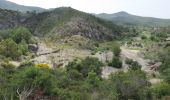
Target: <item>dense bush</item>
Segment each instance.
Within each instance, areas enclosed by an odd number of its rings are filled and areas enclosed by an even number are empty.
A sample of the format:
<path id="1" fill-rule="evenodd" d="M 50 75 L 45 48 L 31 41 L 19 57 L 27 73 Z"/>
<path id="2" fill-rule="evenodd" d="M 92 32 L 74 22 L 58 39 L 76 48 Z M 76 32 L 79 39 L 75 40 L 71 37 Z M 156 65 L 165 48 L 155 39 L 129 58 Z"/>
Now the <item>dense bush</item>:
<path id="1" fill-rule="evenodd" d="M 52 85 L 52 81 L 56 80 L 52 78 L 54 77 L 49 73 L 49 70 L 36 68 L 37 67 L 32 67 L 28 68 L 24 71 L 22 71 L 15 75 L 14 78 L 18 86 L 21 86 L 17 88 L 29 87 L 32 86 L 32 88 L 40 88 L 46 93 L 50 91 L 51 91 L 52 87 L 50 87 L 54 85 Z"/>
<path id="2" fill-rule="evenodd" d="M 30 40 L 32 35 L 31 33 L 27 28 L 23 27 L 16 27 L 16 28 L 4 30 L 0 31 L 0 35 L 1 39 L 5 39 L 9 38 L 13 39 L 16 43 L 19 43 L 24 40 L 27 44 Z"/>
<path id="3" fill-rule="evenodd" d="M 1 39 L 0 46 L 0 54 L 1 54 L 6 57 L 9 57 L 15 60 L 16 60 L 22 55 L 26 55 L 28 51 L 28 43 L 30 42 L 32 34 L 31 36 L 31 34 L 28 29 L 27 29 L 23 27 L 18 27 L 16 28 L 4 30 L 1 30 L 0 33 L 0 41 Z"/>
<path id="4" fill-rule="evenodd" d="M 149 99 L 149 89 L 148 91 L 149 85 L 147 81 L 145 73 L 139 70 L 135 71 L 131 70 L 126 73 L 122 72 L 121 72 L 114 74 L 111 76 L 111 80 L 113 81 L 116 86 L 117 91 L 119 95 L 119 97 L 118 95 L 119 100 L 126 100 L 130 99 L 137 100 L 144 100 Z"/>
<path id="5" fill-rule="evenodd" d="M 90 72 L 88 73 L 87 82 L 94 87 L 97 87 L 99 84 L 100 80 L 99 76 L 96 76 L 98 75 L 94 72 Z"/>
<path id="6" fill-rule="evenodd" d="M 14 69 L 16 66 L 8 62 L 4 62 L 0 64 L 2 65 L 1 66 L 6 69 Z"/>
<path id="7" fill-rule="evenodd" d="M 100 82 L 98 89 L 99 90 L 95 92 L 98 92 L 98 96 L 95 97 L 94 100 L 118 100 L 118 95 L 119 95 L 117 91 L 115 83 L 111 80 L 104 80 Z"/>
<path id="8" fill-rule="evenodd" d="M 130 69 L 133 70 L 139 70 L 143 67 L 136 61 L 131 60 L 133 59 L 126 59 L 125 63 L 126 61 L 126 64 L 128 64 Z"/>
<path id="9" fill-rule="evenodd" d="M 11 58 L 16 60 L 17 59 L 22 55 L 22 53 L 19 49 L 17 44 L 11 39 L 6 39 L 0 42 L 0 54 L 6 57 L 11 57 Z"/>
<path id="10" fill-rule="evenodd" d="M 121 51 L 120 46 L 118 43 L 114 43 L 111 45 L 112 47 L 113 54 L 116 56 L 119 56 Z"/>
<path id="11" fill-rule="evenodd" d="M 18 28 L 13 29 L 12 34 L 12 39 L 17 43 L 19 43 L 24 40 L 25 41 L 27 42 L 25 43 L 29 43 L 29 39 L 30 40 L 32 35 L 30 31 L 26 28 L 22 27 L 18 27 Z"/>
<path id="12" fill-rule="evenodd" d="M 148 38 L 144 35 L 142 35 L 141 38 L 141 39 L 145 40 L 143 39 L 147 39 Z"/>
<path id="13" fill-rule="evenodd" d="M 122 68 L 122 62 L 119 57 L 113 57 L 111 61 L 109 61 L 108 66 L 111 66 L 117 68 Z"/>
<path id="14" fill-rule="evenodd" d="M 170 48 L 168 48 L 164 49 L 164 50 L 160 55 L 160 60 L 162 63 L 162 64 L 159 69 L 159 70 L 161 74 L 167 83 L 168 82 L 170 85 Z"/>
<path id="15" fill-rule="evenodd" d="M 125 61 L 127 65 L 128 64 L 131 65 L 134 61 L 132 59 L 128 59 L 128 57 Z"/>
<path id="16" fill-rule="evenodd" d="M 150 40 L 155 41 L 156 41 L 156 40 L 155 36 L 151 36 L 150 39 Z"/>
<path id="17" fill-rule="evenodd" d="M 32 90 L 30 95 L 27 96 L 23 99 L 45 99 L 45 98 L 57 100 L 126 100 L 130 99 L 135 100 L 152 100 L 152 97 L 156 97 L 156 98 L 169 95 L 169 84 L 165 83 L 161 83 L 161 85 L 154 85 L 150 90 L 150 85 L 147 80 L 145 73 L 140 70 L 131 70 L 125 73 L 126 72 L 121 72 L 113 74 L 108 80 L 102 79 L 101 80 L 100 75 L 97 75 L 96 72 L 89 70 L 87 77 L 84 77 L 82 73 L 75 69 L 67 71 L 60 69 L 52 70 L 44 68 L 38 68 L 34 66 L 33 67 L 29 66 L 26 67 L 26 66 L 21 69 L 16 70 L 12 73 L 6 73 L 6 71 L 2 70 L 0 70 L 0 99 L 4 100 L 5 99 L 9 100 L 14 99 L 12 100 L 17 100 L 19 99 L 19 95 L 17 94 L 17 90 L 19 90 L 19 93 L 23 92 L 27 93 L 28 91 Z M 26 91 L 23 90 L 25 89 Z"/>
<path id="18" fill-rule="evenodd" d="M 88 57 L 80 61 L 74 60 L 74 61 L 69 63 L 67 67 L 66 67 L 68 72 L 71 70 L 75 69 L 76 70 L 80 73 L 85 77 L 87 77 L 89 72 L 93 71 L 94 72 L 98 75 L 100 75 L 101 74 L 102 66 L 103 65 L 102 62 L 101 62 L 96 58 Z"/>
<path id="19" fill-rule="evenodd" d="M 0 42 L 0 54 L 8 58 L 9 57 L 13 59 L 14 60 L 18 60 L 21 55 L 26 55 L 28 51 L 28 46 L 24 41 L 19 44 L 16 44 L 15 41 L 14 41 L 10 38 L 8 39 L 6 39 Z"/>
<path id="20" fill-rule="evenodd" d="M 94 43 L 95 47 L 99 47 L 99 43 L 95 42 L 97 43 Z"/>
<path id="21" fill-rule="evenodd" d="M 168 83 L 164 82 L 160 83 L 157 84 L 152 86 L 152 90 L 155 97 L 155 98 L 159 98 L 160 99 L 164 96 L 169 96 L 170 94 L 170 85 Z"/>
<path id="22" fill-rule="evenodd" d="M 162 76 L 163 76 L 164 80 L 170 84 L 170 68 L 167 68 L 161 72 Z M 169 65 L 166 66 L 170 67 Z"/>
<path id="23" fill-rule="evenodd" d="M 165 40 L 168 36 L 166 33 L 160 32 L 153 32 L 152 34 L 151 32 L 151 37 L 149 38 L 153 41 L 156 41 L 157 42 Z"/>
<path id="24" fill-rule="evenodd" d="M 24 40 L 22 41 L 18 44 L 18 48 L 21 52 L 23 55 L 27 55 L 28 51 L 28 45 Z"/>

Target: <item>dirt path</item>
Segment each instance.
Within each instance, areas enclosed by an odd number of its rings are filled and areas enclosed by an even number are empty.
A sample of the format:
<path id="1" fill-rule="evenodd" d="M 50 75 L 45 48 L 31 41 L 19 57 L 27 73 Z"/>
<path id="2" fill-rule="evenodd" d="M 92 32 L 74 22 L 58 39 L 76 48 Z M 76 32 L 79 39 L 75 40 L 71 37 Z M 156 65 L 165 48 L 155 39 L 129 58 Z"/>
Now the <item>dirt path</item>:
<path id="1" fill-rule="evenodd" d="M 118 71 L 122 71 L 127 72 L 128 70 L 128 66 L 125 62 L 126 58 L 128 58 L 138 62 L 141 66 L 142 64 L 142 70 L 147 71 L 145 72 L 149 72 L 150 71 L 148 65 L 147 67 L 148 63 L 147 60 L 144 59 L 138 55 L 139 51 L 140 50 L 134 50 L 126 49 L 125 47 L 121 47 L 121 56 L 120 54 L 122 61 L 122 68 L 121 69 L 117 69 L 112 67 L 107 67 L 109 66 L 104 67 L 102 72 L 103 76 L 103 77 L 108 78 L 108 76 L 110 73 L 114 73 Z"/>
<path id="2" fill-rule="evenodd" d="M 131 59 L 138 62 L 141 66 L 142 64 L 142 70 L 146 72 L 150 72 L 151 70 L 150 71 L 150 66 L 148 64 L 148 59 L 145 59 L 140 56 L 139 57 L 139 52 L 141 51 L 137 50 L 133 50 L 127 49 L 123 47 L 121 47 L 121 56 L 127 58 Z"/>
<path id="3" fill-rule="evenodd" d="M 160 83 L 162 80 L 158 78 L 152 78 L 152 76 L 153 73 L 159 75 L 159 72 L 157 71 L 151 70 L 151 68 L 152 66 L 148 64 L 149 60 L 147 59 L 145 59 L 139 55 L 140 51 L 141 50 L 133 50 L 127 49 L 123 47 L 121 47 L 121 57 L 124 58 L 128 58 L 138 62 L 141 66 L 142 64 L 142 70 L 145 71 L 149 78 L 150 76 L 151 78 L 148 80 L 153 84 Z"/>
<path id="4" fill-rule="evenodd" d="M 77 58 L 85 58 L 85 57 L 90 55 L 90 51 L 86 50 L 81 50 L 72 48 L 62 49 L 58 49 L 49 47 L 44 43 L 40 43 L 39 46 L 39 48 L 35 57 L 35 58 L 32 59 L 32 61 L 36 64 L 48 64 L 52 69 L 56 67 L 65 67 L 65 65 L 66 65 L 71 61 Z"/>

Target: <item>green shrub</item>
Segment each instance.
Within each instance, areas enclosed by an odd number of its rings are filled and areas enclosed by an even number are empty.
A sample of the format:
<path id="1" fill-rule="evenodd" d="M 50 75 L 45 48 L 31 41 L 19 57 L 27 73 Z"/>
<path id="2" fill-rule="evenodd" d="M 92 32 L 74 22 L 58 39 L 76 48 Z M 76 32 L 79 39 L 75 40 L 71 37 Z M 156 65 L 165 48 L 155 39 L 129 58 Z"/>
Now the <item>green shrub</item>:
<path id="1" fill-rule="evenodd" d="M 154 38 L 156 37 L 152 36 L 151 35 L 150 40 L 154 41 L 156 39 Z"/>
<path id="2" fill-rule="evenodd" d="M 69 78 L 73 80 L 81 80 L 83 77 L 83 75 L 76 70 L 74 69 L 72 70 L 71 70 L 67 73 Z"/>
<path id="3" fill-rule="evenodd" d="M 128 64 L 130 69 L 133 70 L 139 70 L 143 67 L 136 61 L 131 60 L 133 59 L 126 59 L 125 63 L 126 61 L 126 64 Z"/>
<path id="4" fill-rule="evenodd" d="M 1 63 L 1 66 L 6 69 L 12 69 L 16 68 L 16 66 L 8 62 L 5 62 Z"/>
<path id="5" fill-rule="evenodd" d="M 14 41 L 12 40 L 14 39 L 9 38 L 7 39 L 6 39 L 0 42 L 0 54 L 6 57 L 9 57 L 13 59 L 14 60 L 18 60 L 21 55 L 26 55 L 28 52 L 28 46 L 26 42 L 24 40 L 22 41 L 18 44 Z"/>
<path id="6" fill-rule="evenodd" d="M 102 62 L 101 62 L 96 58 L 90 57 L 88 57 L 80 61 L 74 60 L 74 61 L 69 63 L 66 68 L 67 68 L 67 71 L 73 70 L 74 69 L 78 71 L 80 73 L 85 77 L 87 77 L 89 72 L 93 71 L 98 75 L 102 74 L 101 73 L 102 67 L 103 66 Z"/>
<path id="7" fill-rule="evenodd" d="M 95 47 L 99 47 L 99 43 L 94 43 Z"/>
<path id="8" fill-rule="evenodd" d="M 122 62 L 118 57 L 114 57 L 113 56 L 112 61 L 111 60 L 108 64 L 108 66 L 111 66 L 117 68 L 122 68 Z"/>
<path id="9" fill-rule="evenodd" d="M 118 97 L 119 95 L 116 89 L 116 87 L 115 82 L 114 82 L 110 80 L 103 80 L 105 81 L 101 81 L 99 85 L 98 92 L 99 95 L 98 96 L 96 99 L 97 100 L 119 100 Z"/>
<path id="10" fill-rule="evenodd" d="M 164 96 L 170 96 L 170 85 L 169 84 L 165 82 L 162 82 L 158 84 L 152 86 L 152 91 L 154 94 L 154 96 L 157 96 L 155 97 L 160 99 Z"/>
<path id="11" fill-rule="evenodd" d="M 127 44 L 130 45 L 132 44 L 132 41 L 128 41 Z"/>
<path id="12" fill-rule="evenodd" d="M 131 65 L 134 61 L 132 59 L 128 59 L 128 57 L 125 61 L 125 63 Z"/>
<path id="13" fill-rule="evenodd" d="M 2 39 L 12 38 L 17 44 L 24 40 L 26 43 L 30 43 L 29 42 L 32 36 L 31 32 L 26 28 L 24 27 L 16 27 L 16 28 L 4 30 L 0 31 L 0 37 L 2 37 Z"/>
<path id="14" fill-rule="evenodd" d="M 87 82 L 94 87 L 97 87 L 99 84 L 100 80 L 99 76 L 96 76 L 98 75 L 94 72 L 90 72 L 88 73 Z"/>
<path id="15" fill-rule="evenodd" d="M 22 53 L 19 49 L 17 44 L 11 39 L 6 39 L 0 42 L 0 54 L 6 57 L 11 57 L 13 59 L 17 60 L 22 54 Z"/>
<path id="16" fill-rule="evenodd" d="M 143 39 L 147 39 L 148 38 L 144 35 L 142 35 L 141 38 L 141 39 L 145 40 Z"/>
<path id="17" fill-rule="evenodd" d="M 113 43 L 112 45 L 112 49 L 113 53 L 115 56 L 119 56 L 121 51 L 120 46 L 118 43 Z"/>
<path id="18" fill-rule="evenodd" d="M 169 47 L 165 49 L 164 50 L 164 51 L 160 53 L 159 57 L 160 55 L 160 60 L 162 63 L 159 69 L 159 70 L 163 77 L 166 82 L 170 83 L 170 48 Z"/>
<path id="19" fill-rule="evenodd" d="M 167 68 L 161 72 L 162 75 L 165 81 L 170 84 L 170 68 Z M 170 67 L 169 64 L 168 66 Z"/>
<path id="20" fill-rule="evenodd" d="M 14 86 L 21 89 L 21 91 L 24 87 L 27 88 L 33 88 L 34 90 L 35 91 L 41 89 L 43 91 L 44 95 L 47 94 L 47 95 L 50 94 L 51 90 L 53 90 L 54 87 L 53 82 L 55 82 L 56 81 L 54 77 L 53 75 L 52 77 L 52 75 L 48 69 L 44 69 L 33 67 L 29 67 L 27 68 L 26 68 L 22 71 L 21 71 L 14 76 L 12 82 L 16 83 L 16 86 Z"/>
<path id="21" fill-rule="evenodd" d="M 90 55 L 95 55 L 95 51 L 94 51 L 90 53 L 92 54 Z"/>
<path id="22" fill-rule="evenodd" d="M 17 43 L 19 43 L 23 40 L 27 42 L 25 43 L 29 43 L 29 39 L 30 40 L 32 35 L 30 31 L 24 27 L 18 27 L 14 29 L 13 28 L 12 35 L 12 39 Z"/>
<path id="23" fill-rule="evenodd" d="M 148 86 L 149 88 L 149 82 L 147 81 L 146 74 L 143 72 L 139 70 L 133 71 L 135 70 L 131 70 L 129 71 L 125 73 L 126 72 L 121 72 L 114 74 L 112 74 L 110 78 L 115 85 L 117 92 L 118 95 L 119 93 L 118 100 L 130 100 L 128 99 L 137 100 L 145 100 L 149 99 L 150 100 L 149 97 L 150 93 L 149 90 Z"/>
<path id="24" fill-rule="evenodd" d="M 18 49 L 23 53 L 21 54 L 26 55 L 28 52 L 28 44 L 23 40 L 24 41 L 20 41 L 22 42 L 18 44 Z"/>

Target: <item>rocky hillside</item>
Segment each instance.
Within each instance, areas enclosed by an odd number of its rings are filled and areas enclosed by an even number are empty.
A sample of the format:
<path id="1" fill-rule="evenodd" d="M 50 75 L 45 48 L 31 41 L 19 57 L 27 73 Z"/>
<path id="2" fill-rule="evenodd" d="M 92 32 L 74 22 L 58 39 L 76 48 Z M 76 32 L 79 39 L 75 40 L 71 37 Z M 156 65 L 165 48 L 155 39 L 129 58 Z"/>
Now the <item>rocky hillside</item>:
<path id="1" fill-rule="evenodd" d="M 21 22 L 22 23 L 28 18 L 36 14 L 34 13 L 26 13 L 28 14 L 24 13 L 22 13 L 17 11 L 2 9 L 0 9 L 0 30 L 3 29 L 13 28 L 19 26 L 21 26 Z"/>
<path id="2" fill-rule="evenodd" d="M 121 12 L 110 14 L 103 13 L 99 14 L 96 14 L 97 17 L 111 21 L 120 25 L 140 26 L 150 26 L 154 27 L 155 25 L 155 27 L 159 26 L 157 27 L 161 26 L 161 27 L 165 26 L 169 26 L 170 24 L 170 19 L 163 19 L 148 17 L 143 17 L 130 14 L 126 12 L 123 11 Z"/>
<path id="3" fill-rule="evenodd" d="M 18 25 L 20 22 L 20 13 L 15 11 L 7 10 L 0 9 L 0 29 L 11 28 Z"/>
<path id="4" fill-rule="evenodd" d="M 79 35 L 90 39 L 97 40 L 110 40 L 118 37 L 122 35 L 120 34 L 123 33 L 125 29 L 123 27 L 119 26 L 116 25 L 111 22 L 103 20 L 92 15 L 87 13 L 81 12 L 71 8 L 67 8 L 63 7 L 61 8 L 57 8 L 53 10 L 40 13 L 23 13 L 15 11 L 3 9 L 0 9 L 0 29 L 4 29 L 11 28 L 18 26 L 24 26 L 28 28 L 34 35 L 40 37 L 44 37 L 55 40 L 56 38 L 68 36 Z"/>
<path id="5" fill-rule="evenodd" d="M 6 0 L 0 0 L 0 8 L 3 9 L 13 10 L 22 12 L 31 11 L 41 12 L 45 11 L 45 9 L 37 7 L 26 6 L 20 5 L 17 4 Z"/>
<path id="6" fill-rule="evenodd" d="M 53 38 L 60 36 L 65 36 L 80 35 L 91 39 L 100 40 L 109 40 L 114 38 L 120 35 L 123 30 L 123 28 L 113 24 L 113 23 L 99 19 L 94 16 L 93 15 L 82 12 L 75 10 L 76 9 L 61 7 L 63 8 L 58 8 L 51 11 L 40 13 L 27 19 L 24 23 L 35 35 L 40 36 L 46 37 Z"/>

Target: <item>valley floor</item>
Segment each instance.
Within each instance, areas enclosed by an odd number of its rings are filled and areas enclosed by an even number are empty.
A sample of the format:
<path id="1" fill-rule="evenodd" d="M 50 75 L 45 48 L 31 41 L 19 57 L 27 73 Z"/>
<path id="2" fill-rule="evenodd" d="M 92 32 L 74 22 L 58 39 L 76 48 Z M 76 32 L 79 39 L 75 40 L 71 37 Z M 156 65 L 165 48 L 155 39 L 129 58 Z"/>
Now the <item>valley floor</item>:
<path id="1" fill-rule="evenodd" d="M 107 60 L 111 60 L 113 56 L 112 52 L 111 51 L 103 52 L 98 52 L 94 55 L 92 55 L 90 50 L 86 50 L 73 48 L 65 48 L 61 49 L 53 47 L 46 46 L 48 45 L 44 43 L 39 43 L 39 48 L 37 52 L 35 57 L 30 60 L 36 64 L 47 64 L 53 69 L 56 67 L 62 67 L 64 68 L 69 62 L 75 60 L 73 59 L 79 58 L 81 59 L 87 57 L 87 56 L 96 57 L 97 57 L 100 61 L 105 62 L 107 58 Z M 102 77 L 104 78 L 108 78 L 108 76 L 112 73 L 118 72 L 120 71 L 127 72 L 128 70 L 128 66 L 125 61 L 127 58 L 136 61 L 141 65 L 142 65 L 142 70 L 146 72 L 150 80 L 150 82 L 154 84 L 157 83 L 161 82 L 161 79 L 159 79 L 159 73 L 151 68 L 153 67 L 160 63 L 156 63 L 155 65 L 148 64 L 152 60 L 148 59 L 145 59 L 142 54 L 142 49 L 135 49 L 129 48 L 125 46 L 121 46 L 121 51 L 120 56 L 122 60 L 122 68 L 116 68 L 108 66 L 103 67 L 102 73 Z M 17 66 L 19 66 L 19 62 L 11 61 L 11 63 Z M 158 77 L 152 77 L 153 74 L 157 76 L 158 76 Z"/>

